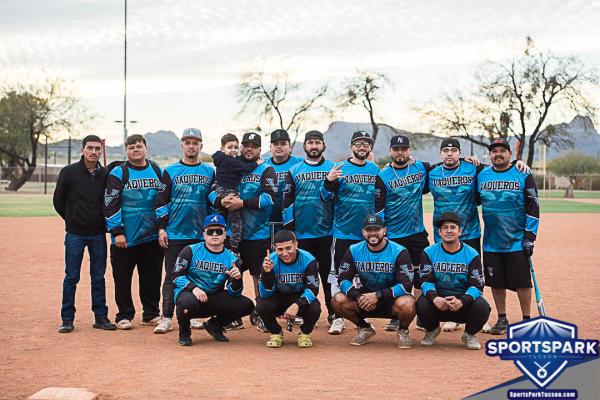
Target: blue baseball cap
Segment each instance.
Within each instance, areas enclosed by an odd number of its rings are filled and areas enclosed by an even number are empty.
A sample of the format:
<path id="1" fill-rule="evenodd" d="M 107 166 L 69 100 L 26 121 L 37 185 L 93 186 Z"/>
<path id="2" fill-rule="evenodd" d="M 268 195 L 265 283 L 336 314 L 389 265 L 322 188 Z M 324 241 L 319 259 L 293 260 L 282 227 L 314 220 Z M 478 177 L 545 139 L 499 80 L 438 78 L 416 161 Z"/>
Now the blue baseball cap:
<path id="1" fill-rule="evenodd" d="M 206 228 L 209 226 L 219 226 L 226 227 L 226 222 L 224 217 L 220 214 L 215 213 L 210 215 L 206 216 L 204 220 L 204 228 Z"/>

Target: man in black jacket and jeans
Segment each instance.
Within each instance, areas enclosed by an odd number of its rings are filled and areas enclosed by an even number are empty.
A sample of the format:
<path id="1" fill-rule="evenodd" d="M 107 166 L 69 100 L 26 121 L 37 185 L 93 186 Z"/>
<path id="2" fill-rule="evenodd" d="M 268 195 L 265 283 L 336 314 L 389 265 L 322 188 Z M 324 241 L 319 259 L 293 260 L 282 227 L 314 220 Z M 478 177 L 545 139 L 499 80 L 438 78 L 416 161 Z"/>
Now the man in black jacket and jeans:
<path id="1" fill-rule="evenodd" d="M 107 318 L 108 310 L 106 303 L 104 278 L 106 267 L 107 249 L 103 211 L 103 200 L 106 172 L 99 162 L 102 151 L 101 139 L 94 135 L 88 135 L 82 141 L 82 156 L 79 162 L 69 165 L 62 169 L 59 175 L 53 198 L 54 208 L 65 221 L 66 230 L 65 243 L 65 278 L 63 284 L 63 290 L 61 314 L 62 322 L 59 333 L 68 333 L 73 331 L 74 327 L 76 285 L 79 281 L 81 265 L 85 248 L 87 245 L 90 258 L 90 270 L 92 294 L 92 309 L 95 315 L 94 329 L 116 330 L 116 326 Z"/>

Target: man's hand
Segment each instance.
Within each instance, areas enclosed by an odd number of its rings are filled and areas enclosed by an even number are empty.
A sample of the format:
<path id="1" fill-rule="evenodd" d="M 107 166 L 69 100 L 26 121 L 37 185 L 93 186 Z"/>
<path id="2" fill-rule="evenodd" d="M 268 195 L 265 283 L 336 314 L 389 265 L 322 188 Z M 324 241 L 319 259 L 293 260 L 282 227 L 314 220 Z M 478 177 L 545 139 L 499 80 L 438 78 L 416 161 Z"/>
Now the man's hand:
<path id="1" fill-rule="evenodd" d="M 446 298 L 442 297 L 436 297 L 433 301 L 434 304 L 438 309 L 442 311 L 446 311 L 450 309 L 450 306 Z"/>
<path id="2" fill-rule="evenodd" d="M 375 293 L 367 293 L 360 296 L 357 301 L 359 307 L 364 310 L 367 311 L 371 311 L 375 309 L 378 301 L 378 299 Z"/>
<path id="3" fill-rule="evenodd" d="M 446 297 L 447 304 L 449 305 L 449 309 L 452 311 L 457 311 L 461 308 L 463 307 L 463 303 L 459 299 L 454 296 L 450 296 Z"/>
<path id="4" fill-rule="evenodd" d="M 165 249 L 169 247 L 168 235 L 164 229 L 160 229 L 158 233 L 158 241 L 160 246 Z"/>
<path id="5" fill-rule="evenodd" d="M 343 165 L 343 163 L 335 165 L 333 165 L 335 166 L 331 169 L 326 178 L 328 181 L 333 182 L 337 180 L 339 178 L 343 176 L 343 172 L 342 172 L 341 168 Z"/>
<path id="6" fill-rule="evenodd" d="M 232 263 L 232 268 L 226 272 L 226 274 L 230 279 L 234 279 L 237 280 L 241 279 L 241 273 L 235 264 L 236 263 Z"/>
<path id="7" fill-rule="evenodd" d="M 533 241 L 529 239 L 524 239 L 522 243 L 522 250 L 525 255 L 529 257 L 530 257 L 533 255 L 534 247 L 534 241 Z"/>
<path id="8" fill-rule="evenodd" d="M 292 304 L 291 304 L 285 312 L 283 316 L 285 319 L 290 320 L 294 320 L 296 317 L 299 311 L 299 307 L 298 304 L 294 303 Z"/>
<path id="9" fill-rule="evenodd" d="M 265 160 L 261 157 L 262 158 L 260 158 L 255 162 L 259 165 L 261 165 L 264 161 Z"/>
<path id="10" fill-rule="evenodd" d="M 243 208 L 243 200 L 236 196 L 232 196 L 224 207 L 229 211 L 235 211 L 240 209 Z M 220 203 L 223 205 L 223 202 Z"/>
<path id="11" fill-rule="evenodd" d="M 521 160 L 517 160 L 517 161 L 515 164 L 516 169 L 521 172 L 528 173 L 532 172 L 531 171 L 531 168 L 524 162 Z"/>
<path id="12" fill-rule="evenodd" d="M 473 155 L 472 156 L 468 156 L 464 158 L 464 162 L 465 161 L 472 164 L 476 166 L 478 166 L 481 164 L 477 156 Z"/>
<path id="13" fill-rule="evenodd" d="M 266 272 L 271 272 L 274 266 L 274 264 L 272 260 L 270 258 L 270 252 L 267 248 L 266 256 L 263 261 L 263 270 Z"/>
<path id="14" fill-rule="evenodd" d="M 207 296 L 206 292 L 205 292 L 201 289 L 197 287 L 195 287 L 192 292 L 197 299 L 201 302 L 207 302 L 208 299 Z"/>
<path id="15" fill-rule="evenodd" d="M 127 244 L 125 235 L 124 234 L 120 234 L 120 235 L 115 236 L 115 243 L 116 247 L 121 248 L 127 248 Z"/>

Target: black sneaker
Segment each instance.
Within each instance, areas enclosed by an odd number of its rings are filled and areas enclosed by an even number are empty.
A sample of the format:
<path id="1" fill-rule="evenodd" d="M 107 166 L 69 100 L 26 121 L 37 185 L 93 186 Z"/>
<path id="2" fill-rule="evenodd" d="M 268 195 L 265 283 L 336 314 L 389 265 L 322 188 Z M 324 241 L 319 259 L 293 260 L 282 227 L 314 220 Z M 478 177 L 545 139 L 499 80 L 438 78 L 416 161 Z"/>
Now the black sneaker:
<path id="1" fill-rule="evenodd" d="M 336 319 L 336 315 L 333 313 L 332 313 L 327 316 L 327 323 L 328 327 L 332 327 L 330 326 L 332 325 L 334 320 Z"/>
<path id="2" fill-rule="evenodd" d="M 224 330 L 227 331 L 235 330 L 244 329 L 244 325 L 242 319 L 237 319 L 239 320 L 235 320 L 228 324 L 229 325 L 224 326 Z"/>
<path id="3" fill-rule="evenodd" d="M 206 332 L 214 338 L 214 340 L 222 342 L 227 342 L 230 340 L 224 335 L 223 331 L 223 328 L 221 327 L 216 326 L 211 323 L 207 321 L 203 323 Z"/>
<path id="4" fill-rule="evenodd" d="M 251 325 L 257 325 L 260 318 L 259 317 L 259 316 L 255 309 L 250 315 L 250 317 L 249 317 Z"/>
<path id="5" fill-rule="evenodd" d="M 509 320 L 505 317 L 501 317 L 503 318 L 498 318 L 498 319 L 494 326 L 491 328 L 490 333 L 492 335 L 501 335 L 505 333 L 509 324 Z"/>
<path id="6" fill-rule="evenodd" d="M 192 344 L 192 340 L 191 336 L 182 336 L 180 335 L 179 337 L 178 344 L 182 346 L 191 346 Z"/>
<path id="7" fill-rule="evenodd" d="M 64 320 L 60 326 L 58 330 L 59 333 L 71 333 L 74 329 L 73 321 Z"/>
<path id="8" fill-rule="evenodd" d="M 388 323 L 385 327 L 385 330 L 388 331 L 398 331 L 398 330 L 400 327 L 400 321 L 397 319 L 390 319 Z"/>
<path id="9" fill-rule="evenodd" d="M 98 329 L 107 330 L 114 331 L 112 330 L 117 330 L 117 326 L 113 323 L 106 317 L 96 318 L 94 325 L 93 323 L 93 328 Z"/>

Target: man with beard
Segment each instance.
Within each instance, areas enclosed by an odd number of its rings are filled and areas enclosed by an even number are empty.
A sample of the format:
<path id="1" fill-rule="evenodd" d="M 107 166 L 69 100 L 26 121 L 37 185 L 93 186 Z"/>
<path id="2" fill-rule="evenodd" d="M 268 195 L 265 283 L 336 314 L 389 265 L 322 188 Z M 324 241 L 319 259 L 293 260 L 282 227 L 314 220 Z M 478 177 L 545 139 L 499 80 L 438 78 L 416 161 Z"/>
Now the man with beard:
<path id="1" fill-rule="evenodd" d="M 483 219 L 485 225 L 483 247 L 486 285 L 491 287 L 499 319 L 492 328 L 491 333 L 497 335 L 504 334 L 509 323 L 506 314 L 506 289 L 516 291 L 524 320 L 530 319 L 531 297 L 531 289 L 530 258 L 532 254 L 539 224 L 539 208 L 537 188 L 534 178 L 530 173 L 519 172 L 510 161 L 512 154 L 509 143 L 503 137 L 492 141 L 489 147 L 492 166 L 485 168 L 477 177 L 477 187 L 482 207 Z"/>
<path id="2" fill-rule="evenodd" d="M 406 248 L 410 255 L 413 267 L 418 267 L 423 249 L 429 245 L 428 235 L 423 224 L 423 216 L 422 195 L 428 192 L 427 181 L 427 171 L 431 168 L 428 163 L 417 161 L 411 162 L 411 152 L 409 138 L 405 136 L 399 135 L 391 138 L 390 145 L 390 154 L 392 162 L 383 168 L 377 175 L 376 188 L 375 211 L 386 223 L 388 238 Z M 392 318 L 384 329 L 394 331 L 398 329 L 400 322 Z M 420 288 L 420 284 L 416 278 L 413 284 L 417 293 Z"/>
<path id="3" fill-rule="evenodd" d="M 412 295 L 413 268 L 409 253 L 404 247 L 385 238 L 386 232 L 385 224 L 379 215 L 373 214 L 366 217 L 362 231 L 364 240 L 349 247 L 340 266 L 338 281 L 341 291 L 334 296 L 332 302 L 335 313 L 357 324 L 358 332 L 350 344 L 357 346 L 365 344 L 375 333 L 375 329 L 365 318 L 393 318 L 400 320 L 400 327 L 397 332 L 398 347 L 403 349 L 412 348 L 412 342 L 409 335 L 408 328 L 415 315 L 415 301 Z M 354 284 L 355 277 L 359 277 L 362 285 L 359 289 Z"/>
<path id="4" fill-rule="evenodd" d="M 373 141 L 369 134 L 363 131 L 353 132 L 350 148 L 353 155 L 345 161 L 335 164 L 324 180 L 324 188 L 328 192 L 324 199 L 334 199 L 333 244 L 334 254 L 333 258 L 334 264 L 328 280 L 332 285 L 332 294 L 340 291 L 337 284 L 340 264 L 349 246 L 362 240 L 362 222 L 366 215 L 374 213 L 375 197 L 375 181 L 379 168 L 374 162 L 367 160 L 372 149 Z M 331 325 L 329 333 L 335 335 L 341 334 L 344 328 L 344 319 L 336 318 Z"/>
<path id="5" fill-rule="evenodd" d="M 322 132 L 314 130 L 306 133 L 303 147 L 306 154 L 306 159 L 290 168 L 286 176 L 286 183 L 283 201 L 284 228 L 294 232 L 298 240 L 298 247 L 311 253 L 317 259 L 328 315 L 328 324 L 331 325 L 335 317 L 331 304 L 331 284 L 327 281 L 331 266 L 331 253 L 333 213 L 333 204 L 331 200 L 325 201 L 322 196 L 327 197 L 327 192 L 325 192 L 322 183 L 328 173 L 335 164 L 322 156 L 326 148 Z"/>
<path id="6" fill-rule="evenodd" d="M 202 240 L 202 222 L 209 213 L 211 204 L 209 196 L 216 196 L 211 190 L 214 180 L 214 171 L 210 166 L 199 161 L 199 155 L 202 148 L 202 135 L 199 129 L 189 128 L 184 130 L 181 140 L 181 147 L 183 151 L 183 158 L 178 162 L 167 166 L 163 172 L 161 181 L 164 185 L 164 190 L 160 191 L 156 200 L 156 216 L 158 224 L 158 243 L 164 249 L 165 259 L 165 275 L 162 287 L 162 306 L 163 320 L 154 328 L 154 333 L 162 334 L 172 330 L 172 320 L 174 313 L 174 300 L 172 276 L 176 259 L 183 248 L 189 245 L 197 243 Z"/>
<path id="7" fill-rule="evenodd" d="M 242 240 L 239 247 L 242 263 L 242 271 L 249 270 L 254 282 L 255 298 L 259 297 L 258 280 L 264 256 L 270 245 L 270 221 L 271 211 L 277 191 L 277 177 L 273 168 L 265 163 L 261 163 L 251 172 L 242 176 L 239 192 L 241 196 L 228 195 L 223 198 L 217 197 L 215 203 L 217 207 L 222 206 L 228 210 L 242 210 Z M 261 137 L 257 133 L 249 132 L 243 135 L 241 154 L 242 158 L 248 162 L 255 162 L 260 158 L 261 150 Z M 256 314 L 252 315 L 250 320 L 256 324 L 258 329 L 264 332 L 264 327 Z"/>

